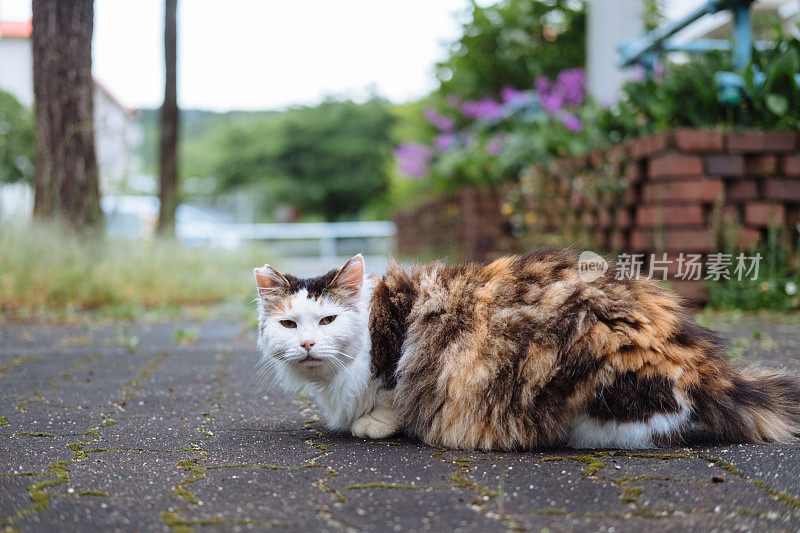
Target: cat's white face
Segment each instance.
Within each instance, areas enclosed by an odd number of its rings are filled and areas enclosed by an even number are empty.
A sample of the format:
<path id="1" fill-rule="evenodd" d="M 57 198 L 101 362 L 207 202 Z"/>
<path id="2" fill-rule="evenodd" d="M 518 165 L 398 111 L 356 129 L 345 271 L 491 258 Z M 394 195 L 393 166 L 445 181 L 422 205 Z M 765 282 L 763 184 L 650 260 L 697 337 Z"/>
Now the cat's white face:
<path id="1" fill-rule="evenodd" d="M 363 257 L 355 256 L 339 272 L 333 271 L 319 278 L 303 279 L 282 275 L 268 266 L 257 268 L 255 272 L 259 293 L 259 346 L 262 357 L 260 364 L 261 374 L 273 376 L 289 390 L 302 391 L 311 383 L 325 385 L 341 372 L 348 373 L 356 358 L 363 356 L 363 346 L 366 340 L 369 301 L 365 282 Z"/>

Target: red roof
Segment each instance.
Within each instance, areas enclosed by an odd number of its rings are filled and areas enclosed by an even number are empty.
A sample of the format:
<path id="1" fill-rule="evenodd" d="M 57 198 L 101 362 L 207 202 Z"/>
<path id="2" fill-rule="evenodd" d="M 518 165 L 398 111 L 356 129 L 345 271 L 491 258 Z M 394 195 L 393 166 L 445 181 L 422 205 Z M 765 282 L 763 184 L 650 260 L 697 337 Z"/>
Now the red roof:
<path id="1" fill-rule="evenodd" d="M 26 21 L 0 21 L 0 37 L 7 38 L 30 38 L 32 31 L 32 20 Z"/>

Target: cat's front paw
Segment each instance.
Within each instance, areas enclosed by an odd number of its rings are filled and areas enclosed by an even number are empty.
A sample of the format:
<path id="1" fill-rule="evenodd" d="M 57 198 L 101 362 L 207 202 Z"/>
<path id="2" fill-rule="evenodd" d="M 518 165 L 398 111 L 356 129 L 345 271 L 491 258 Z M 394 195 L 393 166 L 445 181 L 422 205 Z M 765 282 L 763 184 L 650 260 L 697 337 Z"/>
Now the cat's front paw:
<path id="1" fill-rule="evenodd" d="M 398 430 L 397 423 L 393 420 L 387 420 L 380 416 L 375 416 L 371 412 L 357 419 L 351 427 L 351 431 L 354 436 L 362 438 L 379 439 L 386 438 L 395 434 Z"/>

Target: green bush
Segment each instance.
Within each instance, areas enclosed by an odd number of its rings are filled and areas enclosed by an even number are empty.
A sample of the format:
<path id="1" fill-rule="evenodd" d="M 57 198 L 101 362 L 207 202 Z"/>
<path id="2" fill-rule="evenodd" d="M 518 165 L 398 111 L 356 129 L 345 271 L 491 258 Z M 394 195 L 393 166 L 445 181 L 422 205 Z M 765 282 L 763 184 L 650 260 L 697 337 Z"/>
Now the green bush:
<path id="1" fill-rule="evenodd" d="M 0 183 L 21 181 L 30 182 L 33 176 L 33 163 L 35 155 L 35 141 L 33 115 L 27 108 L 17 101 L 15 97 L 7 92 L 0 90 Z"/>
<path id="2" fill-rule="evenodd" d="M 504 87 L 528 88 L 538 76 L 555 77 L 562 69 L 583 67 L 585 58 L 585 3 L 581 0 L 502 0 L 484 7 L 472 2 L 461 37 L 450 46 L 449 58 L 437 65 L 437 76 L 440 82 L 439 94 L 446 96 L 456 95 L 461 98 L 478 99 L 490 95 L 498 95 Z"/>
<path id="3" fill-rule="evenodd" d="M 654 79 L 625 84 L 621 99 L 601 116 L 599 127 L 608 141 L 612 141 L 678 127 L 702 127 L 749 128 L 771 130 L 800 128 L 800 91 L 795 76 L 800 70 L 800 40 L 792 36 L 780 36 L 772 48 L 754 53 L 752 65 L 746 69 L 744 77 L 744 93 L 738 105 L 729 105 L 718 102 L 718 89 L 713 79 L 714 72 L 732 71 L 731 53 L 712 52 L 700 55 L 691 55 L 687 63 L 667 63 Z M 760 85 L 754 81 L 762 73 L 765 80 Z"/>

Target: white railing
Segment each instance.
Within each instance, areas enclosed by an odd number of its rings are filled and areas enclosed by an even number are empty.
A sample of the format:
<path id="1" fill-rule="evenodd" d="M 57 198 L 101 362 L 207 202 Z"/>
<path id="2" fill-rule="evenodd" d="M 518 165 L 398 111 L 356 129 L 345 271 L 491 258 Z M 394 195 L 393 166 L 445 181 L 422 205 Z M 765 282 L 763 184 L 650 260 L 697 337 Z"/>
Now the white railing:
<path id="1" fill-rule="evenodd" d="M 366 253 L 388 253 L 391 249 L 395 233 L 395 227 L 393 223 L 388 221 L 359 221 L 355 222 L 297 223 L 234 224 L 227 225 L 226 229 L 240 240 L 247 241 L 281 242 L 292 241 L 318 241 L 319 258 L 330 259 L 340 255 L 337 244 L 341 241 L 348 239 L 367 239 L 366 243 L 362 243 L 359 248 Z"/>

